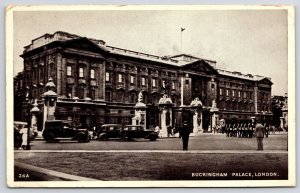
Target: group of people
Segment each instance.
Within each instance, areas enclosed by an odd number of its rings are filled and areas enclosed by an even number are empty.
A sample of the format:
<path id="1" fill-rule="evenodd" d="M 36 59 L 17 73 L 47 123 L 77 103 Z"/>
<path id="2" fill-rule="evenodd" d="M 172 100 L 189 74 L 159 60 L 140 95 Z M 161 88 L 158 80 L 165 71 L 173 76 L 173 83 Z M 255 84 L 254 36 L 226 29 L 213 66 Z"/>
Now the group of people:
<path id="1" fill-rule="evenodd" d="M 227 137 L 233 137 L 250 138 L 255 137 L 256 123 L 252 122 L 253 123 L 237 123 L 229 124 L 225 125 L 222 129 L 222 133 L 225 133 Z M 267 137 L 268 137 L 269 133 L 269 126 L 266 124 L 262 124 L 262 125 L 264 128 L 264 136 Z"/>
<path id="2" fill-rule="evenodd" d="M 270 126 L 265 123 L 256 122 L 254 121 L 255 122 L 236 124 L 229 124 L 225 126 L 225 128 L 224 132 L 226 132 L 226 136 L 229 137 L 240 137 L 249 138 L 256 137 L 257 139 L 257 148 L 258 152 L 263 150 L 263 138 L 268 137 L 269 133 L 269 127 Z M 186 151 L 188 150 L 189 134 L 190 136 L 191 129 L 187 122 L 188 121 L 184 121 L 179 130 L 179 137 L 182 138 L 183 150 Z"/>

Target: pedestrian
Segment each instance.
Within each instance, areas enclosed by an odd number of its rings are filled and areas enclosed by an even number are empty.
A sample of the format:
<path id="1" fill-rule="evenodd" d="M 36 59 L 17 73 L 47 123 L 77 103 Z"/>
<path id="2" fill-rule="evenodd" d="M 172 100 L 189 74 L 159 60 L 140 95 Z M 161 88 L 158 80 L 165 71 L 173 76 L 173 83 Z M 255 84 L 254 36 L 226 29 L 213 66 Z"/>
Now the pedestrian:
<path id="1" fill-rule="evenodd" d="M 258 148 L 257 149 L 258 151 L 262 151 L 263 150 L 263 146 L 264 130 L 264 126 L 262 124 L 258 123 L 257 122 L 255 129 L 255 133 L 256 135 Z"/>
<path id="2" fill-rule="evenodd" d="M 183 146 L 183 150 L 186 151 L 188 150 L 188 146 L 190 131 L 189 124 L 188 126 L 187 121 L 184 121 L 183 125 L 182 125 L 180 134 L 182 139 Z"/>
<path id="3" fill-rule="evenodd" d="M 27 144 L 28 136 L 27 131 L 28 133 L 28 128 L 24 127 L 20 130 L 20 134 L 22 135 L 22 142 L 21 146 L 25 151 Z"/>
<path id="4" fill-rule="evenodd" d="M 267 123 L 265 126 L 265 134 L 266 138 L 268 138 L 269 132 L 269 125 Z"/>
<path id="5" fill-rule="evenodd" d="M 168 125 L 167 128 L 167 133 L 168 139 L 170 136 L 171 134 L 172 136 L 172 129 L 171 125 Z"/>
<path id="6" fill-rule="evenodd" d="M 159 137 L 160 131 L 160 130 L 159 126 L 156 126 L 154 130 L 154 132 L 156 132 Z"/>
<path id="7" fill-rule="evenodd" d="M 22 139 L 22 134 L 20 134 L 20 130 L 22 129 L 22 126 L 16 126 L 15 124 L 14 129 L 14 144 L 15 148 L 20 149 L 21 149 Z"/>

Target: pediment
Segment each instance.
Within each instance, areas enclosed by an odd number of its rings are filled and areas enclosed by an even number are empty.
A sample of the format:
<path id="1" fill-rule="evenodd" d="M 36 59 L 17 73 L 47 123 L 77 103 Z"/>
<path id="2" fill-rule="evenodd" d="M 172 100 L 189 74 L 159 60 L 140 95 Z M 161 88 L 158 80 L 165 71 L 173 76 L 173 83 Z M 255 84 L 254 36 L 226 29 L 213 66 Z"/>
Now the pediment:
<path id="1" fill-rule="evenodd" d="M 183 68 L 184 70 L 188 70 L 196 73 L 210 74 L 218 74 L 217 70 L 212 67 L 212 66 L 203 60 L 197 60 L 197 61 L 184 65 Z"/>
<path id="2" fill-rule="evenodd" d="M 262 84 L 272 85 L 273 84 L 271 80 L 267 78 L 264 78 L 260 80 L 259 83 Z"/>
<path id="3" fill-rule="evenodd" d="M 104 53 L 109 51 L 104 48 L 106 47 L 97 44 L 91 40 L 90 40 L 87 38 L 79 38 L 75 39 L 69 40 L 64 43 L 66 47 L 75 49 L 89 51 L 97 53 Z"/>

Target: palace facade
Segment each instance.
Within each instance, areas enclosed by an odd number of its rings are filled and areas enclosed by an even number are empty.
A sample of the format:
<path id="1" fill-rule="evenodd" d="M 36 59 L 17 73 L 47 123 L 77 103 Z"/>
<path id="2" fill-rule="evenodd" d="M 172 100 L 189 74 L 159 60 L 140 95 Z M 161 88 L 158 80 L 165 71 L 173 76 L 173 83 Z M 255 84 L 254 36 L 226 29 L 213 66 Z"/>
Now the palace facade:
<path id="1" fill-rule="evenodd" d="M 143 102 L 147 107 L 147 127 L 150 128 L 160 124 L 160 115 L 161 109 L 159 102 L 163 95 L 168 96 L 172 101 L 170 118 L 167 123 L 174 125 L 181 124 L 182 119 L 189 119 L 190 115 L 184 115 L 183 111 L 190 111 L 191 103 L 194 99 L 199 99 L 201 103 L 199 121 L 203 130 L 207 131 L 212 123 L 212 109 L 215 109 L 216 120 L 222 119 L 229 121 L 234 119 L 239 121 L 248 120 L 254 116 L 260 116 L 266 119 L 271 116 L 271 93 L 272 83 L 270 78 L 257 75 L 245 74 L 218 69 L 216 61 L 204 59 L 186 54 L 171 56 L 158 56 L 110 46 L 102 40 L 97 40 L 59 31 L 52 34 L 46 34 L 31 41 L 29 45 L 24 47 L 24 51 L 21 56 L 24 60 L 24 70 L 14 78 L 15 94 L 15 120 L 26 120 L 26 113 L 27 105 L 25 98 L 37 99 L 41 111 L 43 111 L 43 95 L 46 91 L 45 86 L 51 76 L 56 87 L 57 99 L 55 113 L 55 119 L 71 120 L 75 123 L 91 126 L 96 124 L 101 125 L 105 123 L 131 124 L 135 113 L 135 105 L 141 92 L 143 96 Z M 42 113 L 38 117 L 38 128 L 42 127 L 43 118 Z"/>

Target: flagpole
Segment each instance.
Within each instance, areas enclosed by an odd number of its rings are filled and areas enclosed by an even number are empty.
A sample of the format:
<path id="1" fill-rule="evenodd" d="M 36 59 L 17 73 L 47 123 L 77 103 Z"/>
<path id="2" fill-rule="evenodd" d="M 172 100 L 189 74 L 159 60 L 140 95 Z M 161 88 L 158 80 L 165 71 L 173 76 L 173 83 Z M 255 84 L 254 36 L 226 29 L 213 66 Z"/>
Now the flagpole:
<path id="1" fill-rule="evenodd" d="M 182 53 L 182 28 L 181 30 L 181 55 Z"/>
<path id="2" fill-rule="evenodd" d="M 181 54 L 182 52 L 182 32 L 186 29 L 181 27 L 180 29 L 181 33 Z"/>

